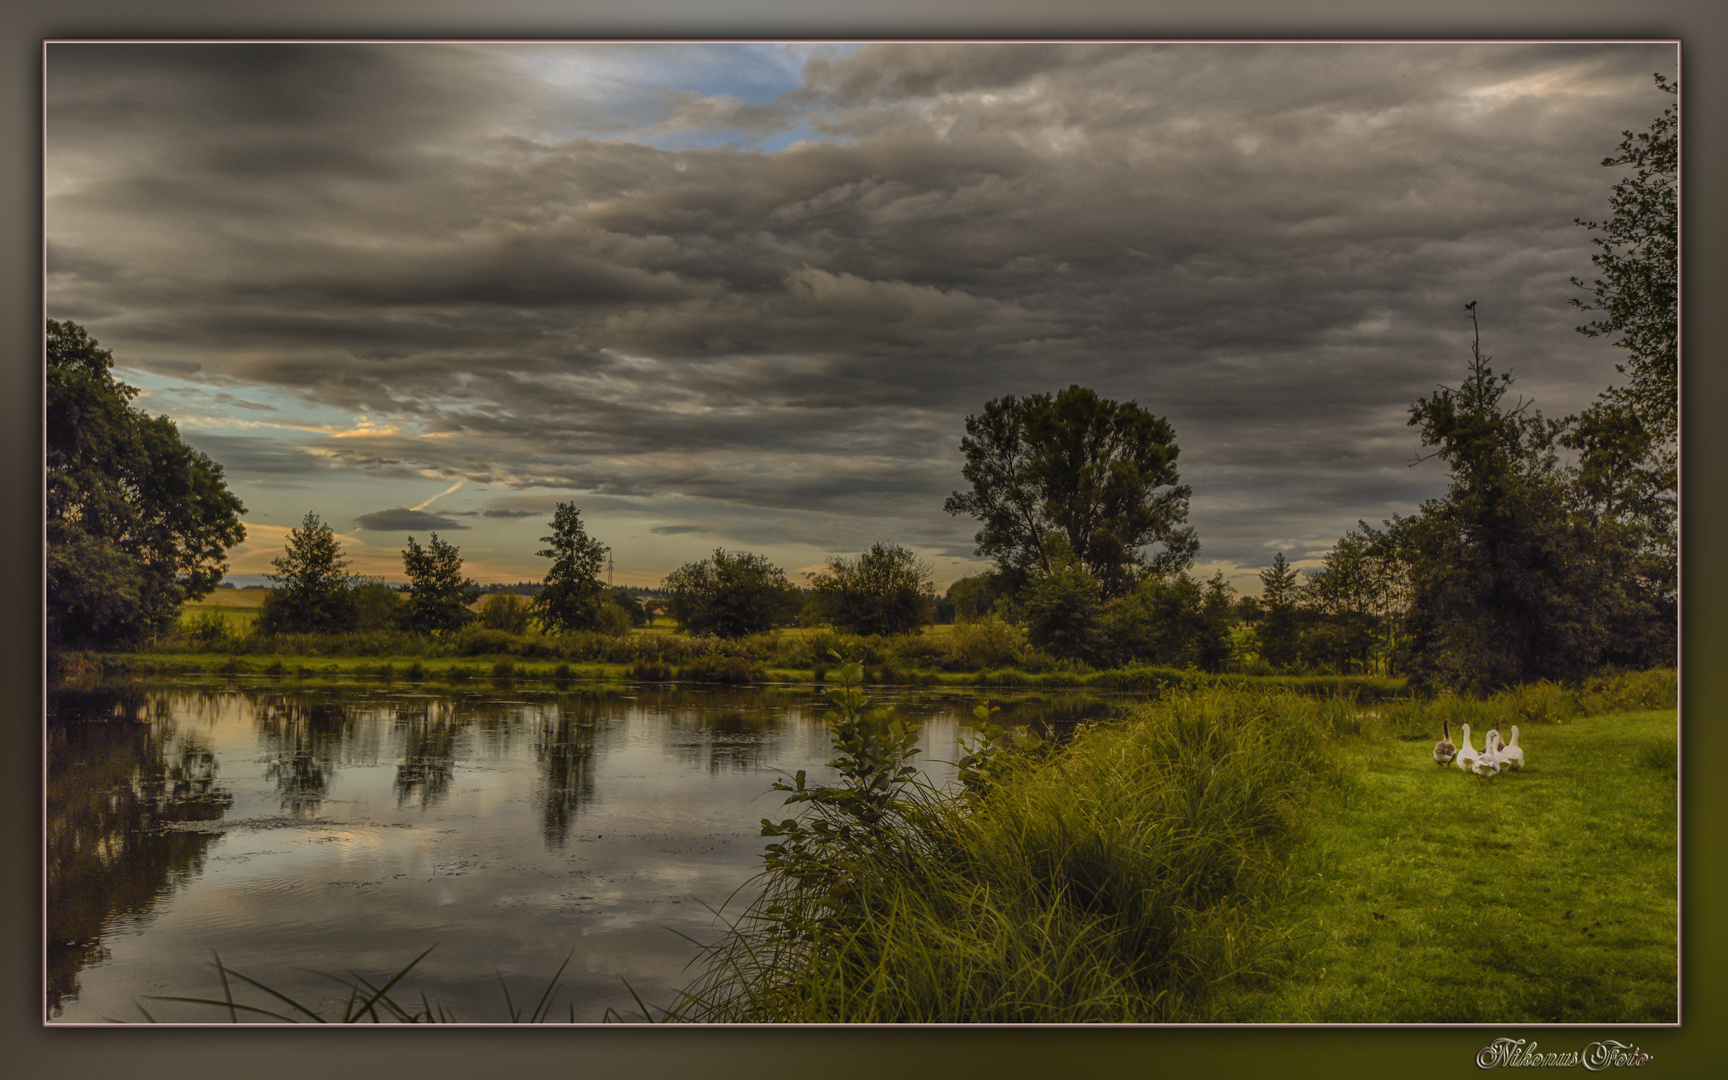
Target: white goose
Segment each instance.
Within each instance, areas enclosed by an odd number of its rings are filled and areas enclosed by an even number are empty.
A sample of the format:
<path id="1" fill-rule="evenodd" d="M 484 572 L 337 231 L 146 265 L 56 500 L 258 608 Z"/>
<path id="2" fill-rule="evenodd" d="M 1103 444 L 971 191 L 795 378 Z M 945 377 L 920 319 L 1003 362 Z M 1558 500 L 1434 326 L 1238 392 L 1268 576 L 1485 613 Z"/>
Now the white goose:
<path id="1" fill-rule="evenodd" d="M 1519 729 L 1517 725 L 1511 725 L 1511 740 L 1500 749 L 1499 754 L 1503 766 L 1510 769 L 1518 770 L 1524 766 L 1524 753 L 1518 742 L 1519 736 Z"/>
<path id="2" fill-rule="evenodd" d="M 1499 729 L 1491 729 L 1486 733 L 1484 750 L 1473 765 L 1472 770 L 1478 777 L 1488 777 L 1496 775 L 1501 771 L 1502 761 L 1499 749 L 1505 745 L 1500 741 Z"/>
<path id="3" fill-rule="evenodd" d="M 1461 740 L 1456 752 L 1454 762 L 1462 771 L 1471 771 L 1474 767 L 1479 756 L 1477 752 L 1471 745 L 1471 731 L 1468 722 L 1461 725 L 1462 733 Z"/>
<path id="4" fill-rule="evenodd" d="M 1451 741 L 1449 729 L 1449 721 L 1443 719 L 1443 739 L 1435 744 L 1433 751 L 1433 758 L 1437 764 L 1443 766 L 1451 763 L 1457 755 L 1458 747 Z"/>

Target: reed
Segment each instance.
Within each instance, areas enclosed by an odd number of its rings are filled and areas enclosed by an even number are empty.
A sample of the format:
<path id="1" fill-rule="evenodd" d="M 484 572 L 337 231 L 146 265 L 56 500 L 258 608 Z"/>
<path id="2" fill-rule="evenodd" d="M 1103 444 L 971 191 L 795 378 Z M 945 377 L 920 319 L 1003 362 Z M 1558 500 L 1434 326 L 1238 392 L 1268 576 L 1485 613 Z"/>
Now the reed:
<path id="1" fill-rule="evenodd" d="M 1060 752 L 1023 753 L 992 763 L 989 780 L 962 797 L 948 797 L 908 779 L 885 790 L 879 769 L 861 787 L 880 803 L 868 822 L 815 795 L 803 858 L 770 857 L 762 896 L 704 956 L 704 971 L 672 1013 L 673 1019 L 736 1022 L 823 1022 L 1016 1023 L 1180 1020 L 1197 1014 L 1220 983 L 1265 977 L 1283 939 L 1274 915 L 1293 853 L 1319 793 L 1338 780 L 1327 744 L 1311 736 L 1336 724 L 1345 713 L 1314 697 L 1214 690 L 1144 705 L 1127 723 L 1088 729 Z M 837 737 L 859 722 L 842 714 L 835 722 Z M 769 827 L 788 836 L 791 821 Z"/>

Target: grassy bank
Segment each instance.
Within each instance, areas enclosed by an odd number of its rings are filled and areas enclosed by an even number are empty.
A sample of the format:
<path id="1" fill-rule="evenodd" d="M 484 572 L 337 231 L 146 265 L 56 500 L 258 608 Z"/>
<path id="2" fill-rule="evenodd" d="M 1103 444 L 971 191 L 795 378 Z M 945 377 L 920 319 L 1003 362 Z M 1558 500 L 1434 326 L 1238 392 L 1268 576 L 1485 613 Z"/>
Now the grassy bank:
<path id="1" fill-rule="evenodd" d="M 1677 1020 L 1676 725 L 1673 710 L 1607 713 L 1521 729 L 1527 768 L 1483 783 L 1423 761 L 1424 746 L 1386 740 L 1354 742 L 1340 749 L 1339 762 L 1348 780 L 1315 822 L 1296 877 L 1302 885 L 1289 910 L 1290 947 L 1299 958 L 1275 985 L 1232 996 L 1216 1008 L 1219 1018 L 1289 1022 L 1665 1023 Z"/>
<path id="2" fill-rule="evenodd" d="M 762 897 L 708 953 L 705 972 L 673 1014 L 685 1020 L 812 1022 L 1622 1022 L 1674 1020 L 1677 985 L 1674 672 L 1611 676 L 1580 687 L 1529 686 L 1493 698 L 1365 706 L 1344 699 L 1228 686 L 1168 695 L 1119 723 L 1093 727 L 1062 748 L 998 754 L 963 797 L 906 787 L 867 821 L 857 807 L 880 804 L 890 764 L 852 788 L 813 797 L 801 825 L 778 823 Z M 1441 717 L 1472 722 L 1480 748 L 1485 720 L 1520 721 L 1528 767 L 1485 782 L 1430 760 Z"/>
<path id="3" fill-rule="evenodd" d="M 582 681 L 688 682 L 745 685 L 824 682 L 830 665 L 774 666 L 724 649 L 662 658 L 649 654 L 615 660 L 531 658 L 508 652 L 432 655 L 421 652 L 383 652 L 355 655 L 288 648 L 280 652 L 161 651 L 93 654 L 65 658 L 71 669 L 82 675 L 174 677 L 268 677 L 392 683 L 498 681 L 532 683 Z M 1404 680 L 1375 676 L 1283 676 L 1213 675 L 1188 669 L 1144 667 L 1097 670 L 1029 671 L 1015 667 L 960 671 L 904 667 L 885 662 L 868 667 L 868 683 L 875 685 L 1000 689 L 1091 689 L 1154 693 L 1191 692 L 1206 688 L 1276 688 L 1313 696 L 1344 696 L 1367 703 L 1404 695 Z"/>

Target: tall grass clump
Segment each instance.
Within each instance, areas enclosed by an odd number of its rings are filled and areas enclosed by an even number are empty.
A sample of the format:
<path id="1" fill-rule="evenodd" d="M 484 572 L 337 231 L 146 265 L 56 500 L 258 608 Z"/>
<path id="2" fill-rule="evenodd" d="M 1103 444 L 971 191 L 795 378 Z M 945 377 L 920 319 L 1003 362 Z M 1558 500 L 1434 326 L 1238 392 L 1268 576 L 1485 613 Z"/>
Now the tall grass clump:
<path id="1" fill-rule="evenodd" d="M 706 954 L 704 972 L 672 1014 L 678 1019 L 738 1022 L 1158 1022 L 1197 1018 L 1217 986 L 1265 977 L 1285 951 L 1276 916 L 1291 858 L 1318 792 L 1337 781 L 1326 739 L 1349 711 L 1296 695 L 1213 690 L 1145 705 L 1125 723 L 1088 729 L 1062 748 L 1010 749 L 1013 740 L 990 728 L 961 763 L 964 793 L 940 793 L 919 782 L 907 762 L 916 731 L 870 705 L 857 690 L 860 664 L 844 666 L 833 720 L 841 785 L 811 787 L 802 773 L 782 787 L 804 815 L 763 827 L 770 837 L 761 897 Z"/>

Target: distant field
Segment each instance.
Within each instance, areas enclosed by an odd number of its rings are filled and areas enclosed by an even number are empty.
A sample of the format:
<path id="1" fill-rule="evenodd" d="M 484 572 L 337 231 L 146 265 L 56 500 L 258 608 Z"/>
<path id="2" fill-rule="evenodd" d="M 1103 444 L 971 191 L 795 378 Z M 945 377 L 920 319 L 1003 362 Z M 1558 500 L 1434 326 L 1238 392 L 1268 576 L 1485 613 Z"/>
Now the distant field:
<path id="1" fill-rule="evenodd" d="M 183 606 L 188 610 L 199 608 L 244 609 L 257 609 L 262 606 L 265 597 L 269 590 L 263 589 L 218 589 L 193 603 Z"/>

